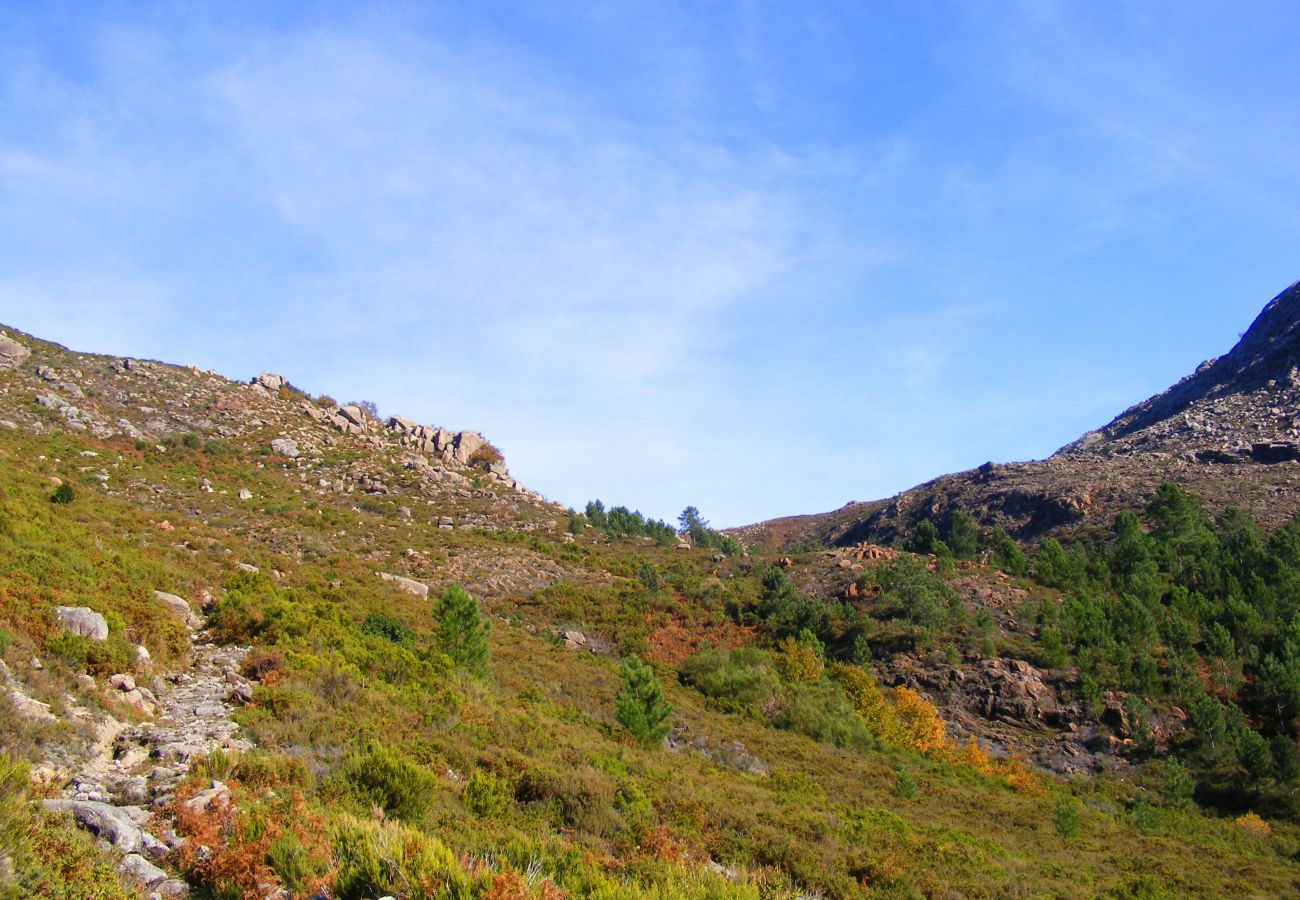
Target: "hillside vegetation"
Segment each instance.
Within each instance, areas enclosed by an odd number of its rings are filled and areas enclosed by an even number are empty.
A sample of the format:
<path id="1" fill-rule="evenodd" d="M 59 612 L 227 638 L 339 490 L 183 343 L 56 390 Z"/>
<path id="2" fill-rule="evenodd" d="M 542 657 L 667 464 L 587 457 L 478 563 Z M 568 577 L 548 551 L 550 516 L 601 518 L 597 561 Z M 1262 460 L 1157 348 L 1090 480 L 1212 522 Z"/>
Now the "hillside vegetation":
<path id="1" fill-rule="evenodd" d="M 181 893 L 205 897 L 540 897 L 1283 896 L 1300 888 L 1295 794 L 1300 523 L 1265 534 L 1241 512 L 1211 518 L 1177 487 L 1124 514 L 1090 546 L 1026 548 L 957 516 L 916 530 L 912 552 L 863 546 L 779 556 L 746 551 L 688 508 L 678 530 L 621 507 L 559 508 L 515 483 L 499 457 L 397 420 L 386 424 L 284 386 L 246 385 L 155 363 L 139 368 L 14 336 L 32 354 L 1 373 L 0 493 L 0 647 L 8 693 L 0 703 L 0 895 L 58 897 Z M 159 847 L 148 856 L 167 880 L 138 879 L 55 802 L 95 803 L 78 774 L 108 744 L 98 770 L 142 777 L 132 798 L 105 787 L 105 805 L 134 810 Z M 233 718 L 238 730 L 191 753 L 132 754 L 124 738 L 162 728 L 170 701 L 218 651 L 229 651 L 222 698 L 205 714 Z M 104 617 L 103 639 L 63 626 L 56 608 L 85 608 Z M 84 394 L 73 408 L 36 402 L 54 385 L 77 383 Z"/>

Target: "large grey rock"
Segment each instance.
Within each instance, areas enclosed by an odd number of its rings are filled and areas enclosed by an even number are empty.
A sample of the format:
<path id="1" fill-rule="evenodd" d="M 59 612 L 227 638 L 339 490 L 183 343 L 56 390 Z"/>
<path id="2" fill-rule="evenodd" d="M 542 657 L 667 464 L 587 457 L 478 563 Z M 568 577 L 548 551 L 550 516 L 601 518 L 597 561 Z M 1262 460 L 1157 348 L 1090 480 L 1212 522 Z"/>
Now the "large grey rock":
<path id="1" fill-rule="evenodd" d="M 277 392 L 281 389 L 287 386 L 288 382 L 283 376 L 272 373 L 261 373 L 252 380 L 253 384 L 263 387 L 273 392 Z"/>
<path id="2" fill-rule="evenodd" d="M 486 442 L 480 435 L 469 431 L 462 431 L 455 438 L 454 460 L 462 464 L 467 464 L 475 450 L 483 446 Z"/>
<path id="3" fill-rule="evenodd" d="M 402 589 L 421 598 L 427 598 L 429 593 L 429 588 L 427 585 L 406 577 L 380 572 L 379 575 L 382 579 L 395 583 Z"/>
<path id="4" fill-rule="evenodd" d="M 224 805 L 229 804 L 231 797 L 230 789 L 220 781 L 213 781 L 210 788 L 200 792 L 184 802 L 185 807 L 194 812 L 207 812 L 215 805 Z"/>
<path id="5" fill-rule="evenodd" d="M 168 879 L 155 886 L 148 896 L 149 900 L 172 900 L 172 898 L 181 898 L 188 897 L 190 893 L 188 885 L 179 879 Z"/>
<path id="6" fill-rule="evenodd" d="M 31 354 L 26 347 L 4 334 L 0 332 L 0 369 L 8 370 L 16 368 Z"/>
<path id="7" fill-rule="evenodd" d="M 86 607 L 73 607 L 59 606 L 54 609 L 56 617 L 65 630 L 92 640 L 101 641 L 106 640 L 108 636 L 108 626 L 104 617 L 98 613 Z"/>
<path id="8" fill-rule="evenodd" d="M 270 443 L 271 450 L 280 455 L 293 459 L 300 457 L 300 451 L 295 441 L 291 439 L 282 437 L 274 439 Z"/>
<path id="9" fill-rule="evenodd" d="M 366 423 L 366 417 L 364 412 L 358 407 L 354 405 L 347 405 L 340 408 L 336 414 L 341 416 L 352 424 L 360 427 L 364 427 Z"/>
<path id="10" fill-rule="evenodd" d="M 202 624 L 202 619 L 194 613 L 188 602 L 178 595 L 156 590 L 154 594 L 157 600 L 166 606 L 173 614 L 190 628 L 196 628 Z"/>
<path id="11" fill-rule="evenodd" d="M 131 882 L 146 887 L 165 881 L 168 877 L 167 873 L 138 854 L 127 854 L 118 865 L 118 872 Z"/>
<path id="12" fill-rule="evenodd" d="M 167 851 L 166 846 L 136 823 L 126 808 L 116 807 L 103 802 L 51 799 L 43 801 L 43 807 L 50 812 L 69 812 L 78 824 L 110 844 L 120 852 L 128 854 L 143 853 L 156 858 L 162 857 Z"/>

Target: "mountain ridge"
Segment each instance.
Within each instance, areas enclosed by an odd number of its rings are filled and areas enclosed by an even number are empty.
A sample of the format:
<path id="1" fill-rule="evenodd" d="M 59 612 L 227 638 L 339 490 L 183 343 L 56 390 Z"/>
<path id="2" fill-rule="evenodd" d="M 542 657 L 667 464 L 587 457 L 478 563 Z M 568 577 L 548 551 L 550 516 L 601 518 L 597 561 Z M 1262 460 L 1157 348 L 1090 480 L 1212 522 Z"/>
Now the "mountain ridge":
<path id="1" fill-rule="evenodd" d="M 939 476 L 887 499 L 851 502 L 831 512 L 777 518 L 728 530 L 737 539 L 770 548 L 821 544 L 844 546 L 863 541 L 897 544 L 924 518 L 939 520 L 955 508 L 967 513 L 982 527 L 1004 529 L 1022 541 L 1105 529 L 1117 510 L 1146 501 L 1164 480 L 1182 485 L 1217 511 L 1234 504 L 1242 506 L 1274 528 L 1300 511 L 1300 359 L 1300 281 L 1273 297 L 1227 354 L 1205 362 L 1175 385 L 1123 411 L 1106 425 L 1082 435 L 1043 460 L 983 465 L 974 469 Z"/>

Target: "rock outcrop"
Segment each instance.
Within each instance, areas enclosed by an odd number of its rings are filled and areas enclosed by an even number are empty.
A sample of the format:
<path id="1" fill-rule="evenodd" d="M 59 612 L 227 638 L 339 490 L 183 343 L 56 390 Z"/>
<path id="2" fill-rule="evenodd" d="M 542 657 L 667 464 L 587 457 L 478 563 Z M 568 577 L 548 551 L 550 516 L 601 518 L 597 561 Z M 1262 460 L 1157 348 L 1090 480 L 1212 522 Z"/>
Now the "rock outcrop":
<path id="1" fill-rule="evenodd" d="M 13 369 L 18 367 L 30 356 L 30 352 L 27 348 L 4 333 L 0 331 L 0 369 Z"/>

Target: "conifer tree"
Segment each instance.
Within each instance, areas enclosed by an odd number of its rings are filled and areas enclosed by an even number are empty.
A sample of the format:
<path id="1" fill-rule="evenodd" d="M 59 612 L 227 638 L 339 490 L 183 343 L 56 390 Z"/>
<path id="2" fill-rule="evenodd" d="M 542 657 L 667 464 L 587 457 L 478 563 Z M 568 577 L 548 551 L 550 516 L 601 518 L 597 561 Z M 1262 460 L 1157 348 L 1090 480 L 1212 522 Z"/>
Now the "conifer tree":
<path id="1" fill-rule="evenodd" d="M 634 655 L 626 660 L 621 669 L 623 684 L 615 699 L 615 718 L 641 743 L 648 746 L 656 744 L 663 740 L 672 726 L 669 720 L 672 710 L 671 706 L 665 701 L 660 687 L 651 668 Z"/>
<path id="2" fill-rule="evenodd" d="M 487 637 L 491 624 L 481 619 L 477 602 L 457 583 L 453 583 L 443 590 L 435 608 L 435 617 L 439 625 L 438 647 L 450 657 L 458 667 L 477 677 L 486 677 L 488 656 Z"/>

